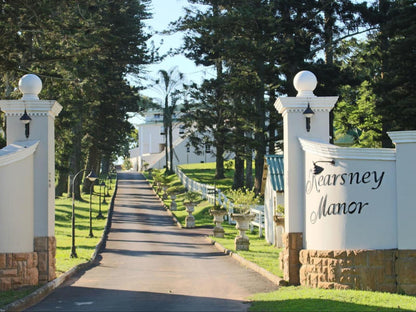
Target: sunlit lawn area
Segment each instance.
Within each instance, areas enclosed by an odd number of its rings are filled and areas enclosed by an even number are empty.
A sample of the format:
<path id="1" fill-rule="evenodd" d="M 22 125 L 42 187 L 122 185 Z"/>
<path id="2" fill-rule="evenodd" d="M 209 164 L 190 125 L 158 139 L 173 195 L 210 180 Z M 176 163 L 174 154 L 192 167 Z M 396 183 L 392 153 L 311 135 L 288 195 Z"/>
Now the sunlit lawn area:
<path id="1" fill-rule="evenodd" d="M 181 165 L 179 167 L 185 175 L 187 175 L 189 178 L 201 183 L 212 185 L 217 185 L 215 186 L 223 191 L 231 188 L 233 181 L 234 170 L 233 169 L 233 161 L 227 161 L 226 164 L 228 163 L 228 169 L 225 169 L 225 178 L 217 180 L 215 178 L 215 163 L 200 163 Z"/>
<path id="2" fill-rule="evenodd" d="M 396 294 L 367 291 L 350 290 L 316 289 L 301 287 L 281 287 L 278 291 L 262 294 L 257 294 L 249 298 L 254 301 L 249 311 L 272 311 L 287 312 L 292 311 L 313 312 L 318 311 L 322 312 L 351 311 L 375 311 L 379 312 L 386 311 L 416 311 L 416 297 Z"/>
<path id="3" fill-rule="evenodd" d="M 75 201 L 75 241 L 76 251 L 78 258 L 70 258 L 72 238 L 71 233 L 72 198 L 60 197 L 55 200 L 55 234 L 57 243 L 56 262 L 57 275 L 62 274 L 78 264 L 89 261 L 94 252 L 95 248 L 101 237 L 106 221 L 109 205 L 114 189 L 114 183 L 109 191 L 110 196 L 105 197 L 101 196 L 101 211 L 105 219 L 97 219 L 99 208 L 99 187 L 95 185 L 95 191 L 92 197 L 92 229 L 94 237 L 89 238 L 89 194 L 82 194 L 83 201 Z M 102 195 L 105 193 L 102 187 Z M 104 197 L 106 201 L 103 203 Z"/>

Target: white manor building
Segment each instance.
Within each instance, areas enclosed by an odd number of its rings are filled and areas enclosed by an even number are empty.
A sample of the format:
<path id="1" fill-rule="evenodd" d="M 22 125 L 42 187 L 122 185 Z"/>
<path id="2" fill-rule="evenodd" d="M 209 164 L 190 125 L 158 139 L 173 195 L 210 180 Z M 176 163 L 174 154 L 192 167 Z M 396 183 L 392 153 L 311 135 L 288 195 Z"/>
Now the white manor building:
<path id="1" fill-rule="evenodd" d="M 145 169 L 143 165 L 148 164 L 147 168 L 163 169 L 166 163 L 165 158 L 165 148 L 166 144 L 165 139 L 163 121 L 163 111 L 154 109 L 145 112 L 145 122 L 138 126 L 138 147 L 130 150 L 130 160 L 135 171 L 141 171 Z M 184 124 L 178 121 L 178 112 L 174 112 L 172 118 L 173 158 L 174 166 L 182 164 L 208 162 L 215 162 L 214 148 L 210 145 L 206 145 L 201 154 L 197 155 L 194 150 L 189 141 L 184 135 Z"/>

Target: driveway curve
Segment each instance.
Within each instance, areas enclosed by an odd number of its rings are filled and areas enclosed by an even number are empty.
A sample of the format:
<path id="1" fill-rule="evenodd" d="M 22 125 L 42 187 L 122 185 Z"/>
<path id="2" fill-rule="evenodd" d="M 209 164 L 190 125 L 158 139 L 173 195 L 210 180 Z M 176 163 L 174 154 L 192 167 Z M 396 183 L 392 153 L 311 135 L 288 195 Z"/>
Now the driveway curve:
<path id="1" fill-rule="evenodd" d="M 275 285 L 257 273 L 242 266 L 232 258 L 220 252 L 206 241 L 200 229 L 179 229 L 165 210 L 149 185 L 141 174 L 130 172 L 121 172 L 118 176 L 118 189 L 115 202 L 111 228 L 105 248 L 100 254 L 98 263 L 89 270 L 81 272 L 28 311 L 246 311 L 250 304 L 245 300 L 251 294 L 276 290 Z"/>

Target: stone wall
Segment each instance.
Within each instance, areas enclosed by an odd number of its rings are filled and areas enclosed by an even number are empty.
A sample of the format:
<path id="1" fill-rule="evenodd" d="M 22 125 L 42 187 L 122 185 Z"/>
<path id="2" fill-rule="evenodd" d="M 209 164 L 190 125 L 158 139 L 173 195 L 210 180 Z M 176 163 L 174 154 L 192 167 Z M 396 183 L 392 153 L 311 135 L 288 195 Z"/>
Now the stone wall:
<path id="1" fill-rule="evenodd" d="M 43 284 L 54 279 L 56 275 L 56 262 L 55 258 L 56 252 L 56 241 L 55 237 L 34 237 L 34 249 L 36 253 L 37 251 L 38 257 L 39 281 L 39 284 Z"/>
<path id="2" fill-rule="evenodd" d="M 299 272 L 300 266 L 299 257 L 299 253 L 302 248 L 303 244 L 303 237 L 302 233 L 283 233 L 283 243 L 284 247 L 281 253 L 280 260 L 280 265 L 283 272 L 283 279 L 291 285 L 295 285 L 299 284 Z"/>
<path id="3" fill-rule="evenodd" d="M 38 258 L 36 252 L 29 253 L 0 253 L 0 291 L 4 291 L 12 289 L 16 289 L 24 286 L 37 285 L 38 283 Z"/>
<path id="4" fill-rule="evenodd" d="M 36 237 L 34 240 L 34 252 L 24 253 L 0 253 L 0 291 L 15 289 L 25 286 L 37 285 L 46 283 L 54 279 L 56 275 L 55 261 L 56 249 L 56 242 L 55 237 Z"/>
<path id="5" fill-rule="evenodd" d="M 350 250 L 332 251 L 300 250 L 299 257 L 301 265 L 300 274 L 300 284 L 305 286 L 322 288 L 351 289 L 370 290 L 388 292 L 399 292 L 416 295 L 416 251 L 401 251 L 395 250 Z"/>
<path id="6" fill-rule="evenodd" d="M 416 295 L 416 250 L 398 250 L 398 255 L 395 266 L 395 269 L 397 273 L 398 292 L 407 294 Z"/>

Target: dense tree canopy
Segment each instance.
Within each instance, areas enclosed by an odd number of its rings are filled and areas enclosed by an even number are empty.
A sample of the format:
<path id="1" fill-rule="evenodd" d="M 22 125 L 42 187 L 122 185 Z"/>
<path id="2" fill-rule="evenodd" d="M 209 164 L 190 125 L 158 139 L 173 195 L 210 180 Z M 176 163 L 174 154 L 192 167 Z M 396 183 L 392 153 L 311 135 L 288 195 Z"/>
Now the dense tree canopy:
<path id="1" fill-rule="evenodd" d="M 0 3 L 0 35 L 2 39 L 0 50 L 0 61 L 2 98 L 12 98 L 16 96 L 12 91 L 18 80 L 23 74 L 31 72 L 40 76 L 45 84 L 40 97 L 56 99 L 65 107 L 56 122 L 57 153 L 56 164 L 58 180 L 57 195 L 61 194 L 66 188 L 67 175 L 76 173 L 82 168 L 90 168 L 105 174 L 111 162 L 131 141 L 132 126 L 128 121 L 128 112 L 139 112 L 138 86 L 132 87 L 125 78 L 128 74 L 140 76 L 142 66 L 151 62 L 151 53 L 146 44 L 149 35 L 144 32 L 144 20 L 150 18 L 147 8 L 150 2 L 133 0 L 119 1 L 98 0 L 76 1 L 51 1 L 5 0 Z"/>
<path id="2" fill-rule="evenodd" d="M 235 187 L 250 186 L 260 189 L 265 153 L 274 153 L 282 138 L 281 119 L 273 105 L 279 95 L 295 96 L 292 79 L 299 70 L 310 69 L 319 79 L 316 95 L 340 95 L 340 100 L 333 112 L 335 140 L 351 136 L 355 146 L 391 146 L 386 131 L 415 129 L 416 111 L 416 88 L 413 76 L 416 66 L 416 6 L 413 0 L 342 1 L 320 0 L 294 1 L 272 0 L 190 0 L 185 15 L 172 24 L 171 32 L 184 32 L 183 53 L 197 64 L 214 68 L 217 75 L 200 83 L 184 86 L 182 100 L 166 91 L 164 97 L 165 126 L 169 128 L 170 115 L 177 100 L 184 103 L 184 121 L 188 126 L 188 132 L 195 147 L 200 148 L 207 144 L 214 145 L 217 159 L 217 179 L 224 176 L 224 154 L 235 154 Z M 45 83 L 41 97 L 57 99 L 65 107 L 57 121 L 57 195 L 66 189 L 67 175 L 89 167 L 105 174 L 115 156 L 127 152 L 132 139 L 133 127 L 128 121 L 128 112 L 140 112 L 153 103 L 151 99 L 139 97 L 144 65 L 155 62 L 154 52 L 145 44 L 151 35 L 145 33 L 143 21 L 151 17 L 147 10 L 151 0 L 110 1 L 106 0 L 67 1 L 49 0 L 5 0 L 0 3 L 0 96 L 5 99 L 19 96 L 14 88 L 22 75 L 31 72 L 39 75 Z M 160 85 L 177 79 L 169 71 L 161 70 L 166 74 Z M 126 80 L 127 76 L 136 78 L 134 87 Z M 251 169 L 253 160 L 255 171 L 253 182 Z M 0 138 L 0 144 L 4 146 L 4 138 Z"/>

